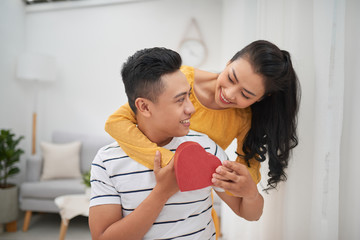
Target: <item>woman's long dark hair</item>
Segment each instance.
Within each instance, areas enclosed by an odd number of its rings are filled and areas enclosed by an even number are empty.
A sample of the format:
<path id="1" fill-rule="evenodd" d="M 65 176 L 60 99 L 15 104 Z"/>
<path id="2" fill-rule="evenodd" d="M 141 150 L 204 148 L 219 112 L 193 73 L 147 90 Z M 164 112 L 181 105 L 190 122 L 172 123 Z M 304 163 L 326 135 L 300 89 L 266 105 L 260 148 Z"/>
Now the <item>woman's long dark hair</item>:
<path id="1" fill-rule="evenodd" d="M 293 68 L 290 56 L 288 52 L 280 49 L 272 43 L 263 40 L 259 40 L 251 43 L 233 56 L 231 62 L 241 58 L 248 60 L 255 72 L 263 77 L 265 85 L 265 94 L 262 100 L 251 105 L 252 114 L 251 127 L 244 140 L 243 146 L 244 158 L 250 167 L 249 160 L 253 158 L 261 162 L 265 161 L 267 155 L 269 159 L 268 187 L 266 190 L 275 188 L 279 182 L 287 180 L 285 169 L 288 165 L 291 150 L 298 145 L 298 139 L 296 131 L 297 125 L 297 116 L 300 100 L 300 87 L 297 76 Z"/>

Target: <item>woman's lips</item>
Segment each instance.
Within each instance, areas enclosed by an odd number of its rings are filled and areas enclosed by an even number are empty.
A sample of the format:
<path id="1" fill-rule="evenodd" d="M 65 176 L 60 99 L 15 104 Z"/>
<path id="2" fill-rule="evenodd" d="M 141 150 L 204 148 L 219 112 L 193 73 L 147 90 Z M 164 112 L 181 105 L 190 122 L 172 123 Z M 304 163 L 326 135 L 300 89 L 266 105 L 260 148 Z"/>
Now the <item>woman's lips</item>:
<path id="1" fill-rule="evenodd" d="M 225 104 L 231 104 L 231 102 L 224 97 L 222 93 L 222 88 L 220 91 L 220 98 L 221 102 L 223 102 Z"/>

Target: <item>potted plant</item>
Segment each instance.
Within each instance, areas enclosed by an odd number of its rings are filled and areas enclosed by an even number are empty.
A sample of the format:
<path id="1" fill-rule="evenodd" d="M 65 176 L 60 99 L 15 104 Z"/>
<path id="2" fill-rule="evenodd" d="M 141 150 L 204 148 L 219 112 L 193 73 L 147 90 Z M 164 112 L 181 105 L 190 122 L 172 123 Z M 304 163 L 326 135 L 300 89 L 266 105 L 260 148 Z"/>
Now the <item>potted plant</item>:
<path id="1" fill-rule="evenodd" d="M 8 178 L 17 174 L 21 171 L 16 165 L 19 161 L 21 155 L 25 152 L 18 147 L 19 142 L 23 139 L 23 136 L 17 137 L 10 131 L 12 130 L 1 129 L 0 134 L 0 204 L 0 223 L 8 223 L 16 221 L 18 213 L 18 189 L 16 185 L 8 182 Z"/>
<path id="2" fill-rule="evenodd" d="M 85 194 L 90 198 L 91 191 L 90 188 L 91 190 L 90 177 L 91 175 L 90 170 L 82 174 L 82 176 L 83 184 L 84 184 L 86 188 L 85 189 Z"/>

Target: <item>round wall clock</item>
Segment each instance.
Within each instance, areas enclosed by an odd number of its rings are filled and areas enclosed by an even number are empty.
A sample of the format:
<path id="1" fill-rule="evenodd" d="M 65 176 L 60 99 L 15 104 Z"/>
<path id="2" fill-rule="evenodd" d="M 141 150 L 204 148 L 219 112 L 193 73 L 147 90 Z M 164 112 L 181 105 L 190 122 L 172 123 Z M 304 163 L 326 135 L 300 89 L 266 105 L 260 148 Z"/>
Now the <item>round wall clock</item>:
<path id="1" fill-rule="evenodd" d="M 191 66 L 196 67 L 200 66 L 205 60 L 207 56 L 207 50 L 205 45 L 203 41 L 196 39 L 184 39 L 180 44 L 179 50 L 179 54 L 181 55 L 183 62 L 183 64 Z"/>
<path id="2" fill-rule="evenodd" d="M 198 67 L 202 65 L 206 59 L 208 54 L 206 45 L 204 41 L 201 33 L 200 28 L 196 20 L 192 18 L 179 45 L 178 51 L 182 58 L 184 65 L 188 65 L 194 67 Z M 197 37 L 194 36 L 196 33 Z"/>

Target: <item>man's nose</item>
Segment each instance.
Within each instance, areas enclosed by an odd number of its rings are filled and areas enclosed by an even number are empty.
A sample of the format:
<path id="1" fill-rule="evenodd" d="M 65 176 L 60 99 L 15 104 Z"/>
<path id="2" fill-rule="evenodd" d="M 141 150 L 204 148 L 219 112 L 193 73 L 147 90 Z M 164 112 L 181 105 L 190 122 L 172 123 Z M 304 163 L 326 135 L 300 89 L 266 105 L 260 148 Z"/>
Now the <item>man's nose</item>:
<path id="1" fill-rule="evenodd" d="M 185 109 L 185 113 L 190 115 L 194 113 L 195 111 L 195 109 L 192 103 L 188 97 L 187 100 Z"/>

